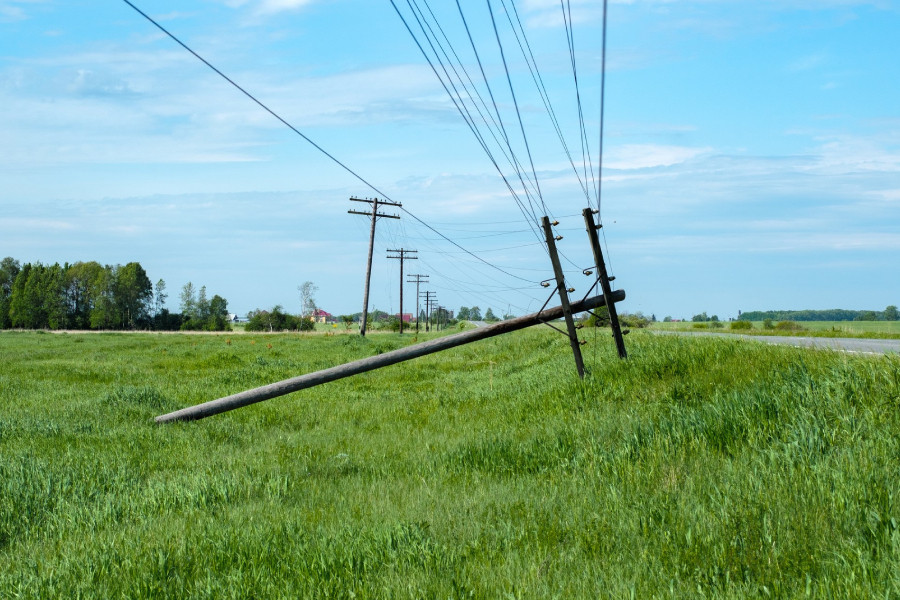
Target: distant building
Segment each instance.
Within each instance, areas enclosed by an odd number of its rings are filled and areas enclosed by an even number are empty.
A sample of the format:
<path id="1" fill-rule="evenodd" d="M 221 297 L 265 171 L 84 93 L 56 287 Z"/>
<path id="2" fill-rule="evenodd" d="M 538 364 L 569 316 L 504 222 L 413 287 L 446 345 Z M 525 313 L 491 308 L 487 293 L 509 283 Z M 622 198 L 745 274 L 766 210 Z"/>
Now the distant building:
<path id="1" fill-rule="evenodd" d="M 313 318 L 316 323 L 330 323 L 335 321 L 334 317 L 332 314 L 320 309 L 316 309 L 315 313 Z"/>
<path id="2" fill-rule="evenodd" d="M 410 313 L 403 313 L 402 318 L 403 322 L 405 323 L 409 323 L 412 321 L 413 315 Z M 395 318 L 399 319 L 400 317 L 399 313 L 394 315 L 394 319 Z"/>

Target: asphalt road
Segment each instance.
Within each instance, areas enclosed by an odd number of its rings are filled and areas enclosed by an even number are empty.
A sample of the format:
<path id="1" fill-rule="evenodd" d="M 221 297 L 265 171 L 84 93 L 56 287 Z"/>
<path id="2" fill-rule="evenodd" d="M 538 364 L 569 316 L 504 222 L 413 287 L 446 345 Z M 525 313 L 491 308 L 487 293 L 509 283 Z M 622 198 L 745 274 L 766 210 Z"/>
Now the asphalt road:
<path id="1" fill-rule="evenodd" d="M 739 337 L 743 339 L 773 344 L 798 346 L 799 347 L 826 348 L 851 353 L 875 354 L 900 353 L 900 340 L 892 339 L 833 338 L 782 336 L 755 336 L 708 332 L 668 331 L 654 331 L 654 333 L 660 334 L 696 336 L 720 336 Z"/>

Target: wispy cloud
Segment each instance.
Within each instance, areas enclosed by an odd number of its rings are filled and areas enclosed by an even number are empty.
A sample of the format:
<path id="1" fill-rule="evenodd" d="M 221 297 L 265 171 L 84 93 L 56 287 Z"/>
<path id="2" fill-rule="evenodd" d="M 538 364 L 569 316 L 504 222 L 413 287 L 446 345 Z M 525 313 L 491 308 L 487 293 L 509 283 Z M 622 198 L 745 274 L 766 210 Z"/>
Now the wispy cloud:
<path id="1" fill-rule="evenodd" d="M 248 8 L 250 12 L 258 16 L 269 16 L 288 11 L 296 11 L 321 0 L 223 0 L 225 5 L 234 8 Z"/>
<path id="2" fill-rule="evenodd" d="M 0 115 L 0 127 L 15 143 L 2 145 L 0 156 L 9 164 L 45 164 L 103 162 L 226 162 L 262 159 L 270 131 L 284 127 L 245 97 L 184 53 L 169 51 L 121 51 L 120 47 L 17 62 L 0 73 L 0 100 L 5 108 Z M 281 73 L 238 72 L 229 74 L 297 127 L 336 126 L 412 120 L 419 114 L 423 119 L 448 118 L 451 107 L 438 91 L 432 75 L 425 66 L 392 65 L 316 77 L 283 77 Z M 46 153 L 48 135 L 53 137 L 54 153 Z M 141 145 L 128 142 L 136 137 L 143 139 Z"/>
<path id="3" fill-rule="evenodd" d="M 797 58 L 787 64 L 786 69 L 788 73 L 797 73 L 812 70 L 818 68 L 826 63 L 828 56 L 824 53 L 814 53 Z"/>
<path id="4" fill-rule="evenodd" d="M 655 167 L 666 167 L 685 162 L 703 154 L 711 152 L 712 148 L 699 148 L 679 146 L 648 144 L 627 144 L 609 149 L 606 165 L 609 169 L 625 170 L 645 169 Z"/>
<path id="5" fill-rule="evenodd" d="M 262 14 L 274 14 L 286 11 L 298 10 L 311 4 L 316 0 L 264 0 L 258 4 L 258 12 Z"/>
<path id="6" fill-rule="evenodd" d="M 0 23 L 11 23 L 26 20 L 29 16 L 26 11 L 26 6 L 41 4 L 45 0 L 0 0 Z"/>

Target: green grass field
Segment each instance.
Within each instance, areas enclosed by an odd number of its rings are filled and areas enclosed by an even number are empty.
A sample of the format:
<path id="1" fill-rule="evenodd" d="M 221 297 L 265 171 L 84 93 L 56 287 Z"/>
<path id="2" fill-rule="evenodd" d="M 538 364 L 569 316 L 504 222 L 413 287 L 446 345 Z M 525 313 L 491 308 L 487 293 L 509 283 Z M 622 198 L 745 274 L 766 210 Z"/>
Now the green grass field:
<path id="1" fill-rule="evenodd" d="M 756 598 L 896 598 L 900 589 L 900 359 L 768 346 L 732 338 L 692 339 L 635 332 L 627 338 L 631 358 L 620 363 L 606 334 L 589 334 L 584 358 L 593 372 L 583 384 L 576 378 L 567 339 L 544 327 L 503 336 L 193 423 L 156 426 L 154 415 L 400 346 L 398 336 L 257 335 L 55 334 L 3 332 L 0 344 L 0 598 Z"/>
<path id="2" fill-rule="evenodd" d="M 695 325 L 703 326 L 700 330 L 708 329 L 715 332 L 763 335 L 809 335 L 817 337 L 857 337 L 900 338 L 900 321 L 810 321 L 796 322 L 803 329 L 796 331 L 765 330 L 762 322 L 752 322 L 753 328 L 749 330 L 741 330 L 731 331 L 729 322 L 722 322 L 723 328 L 710 328 L 708 323 L 696 324 L 687 320 L 687 322 L 657 322 L 652 324 L 651 328 L 660 330 L 673 331 L 685 331 L 698 330 Z"/>

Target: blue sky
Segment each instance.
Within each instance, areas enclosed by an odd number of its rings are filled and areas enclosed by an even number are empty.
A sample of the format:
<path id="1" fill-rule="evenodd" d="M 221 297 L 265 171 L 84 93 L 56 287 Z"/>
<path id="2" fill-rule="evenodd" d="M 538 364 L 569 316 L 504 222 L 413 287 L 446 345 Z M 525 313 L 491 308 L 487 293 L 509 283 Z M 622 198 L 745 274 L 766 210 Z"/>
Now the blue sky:
<path id="1" fill-rule="evenodd" d="M 900 50 L 900 5 L 888 0 L 683 0 L 624 0 L 609 2 L 602 216 L 612 271 L 629 296 L 623 309 L 684 319 L 702 311 L 728 318 L 740 310 L 824 308 L 879 309 L 900 302 Z M 308 279 L 319 285 L 318 304 L 336 314 L 360 311 L 369 223 L 348 213 L 350 196 L 378 195 L 242 95 L 121 1 L 0 0 L 0 254 L 28 262 L 141 262 L 152 280 L 166 279 L 172 310 L 185 281 L 223 295 L 238 314 L 279 304 L 299 312 L 297 286 Z M 371 305 L 396 312 L 399 304 L 399 264 L 385 258 L 387 248 L 417 249 L 419 260 L 406 263 L 406 272 L 430 274 L 429 288 L 448 308 L 476 305 L 519 314 L 540 308 L 548 293 L 537 283 L 551 276 L 548 257 L 515 200 L 423 58 L 390 2 L 346 0 L 143 0 L 136 5 L 414 216 L 501 270 L 477 261 L 407 216 L 378 222 Z M 590 283 L 579 271 L 592 263 L 580 211 L 588 204 L 509 32 L 499 30 L 546 210 L 557 220 L 569 281 L 583 295 Z M 575 88 L 559 1 L 523 0 L 515 3 L 569 148 L 580 149 Z M 581 100 L 594 163 L 599 132 L 601 2 L 572 0 L 571 9 Z M 528 162 L 485 2 L 461 2 L 520 162 Z M 455 48 L 469 48 L 454 2 L 431 3 Z M 405 286 L 405 309 L 414 301 L 414 286 Z M 463 62 L 474 76 L 478 64 L 463 52 Z"/>

